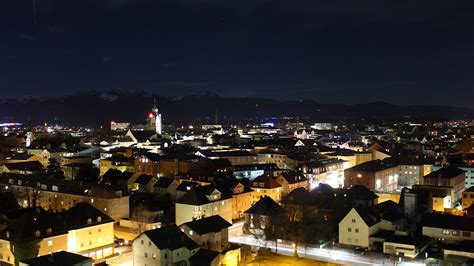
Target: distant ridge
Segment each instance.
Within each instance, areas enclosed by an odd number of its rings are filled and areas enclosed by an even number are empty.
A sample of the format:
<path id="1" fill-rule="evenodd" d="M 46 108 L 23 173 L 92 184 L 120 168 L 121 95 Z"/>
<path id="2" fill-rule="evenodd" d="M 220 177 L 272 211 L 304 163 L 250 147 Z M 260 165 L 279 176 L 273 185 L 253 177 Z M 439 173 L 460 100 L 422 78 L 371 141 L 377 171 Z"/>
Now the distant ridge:
<path id="1" fill-rule="evenodd" d="M 219 120 L 223 122 L 258 121 L 266 118 L 283 117 L 298 117 L 302 119 L 318 121 L 374 119 L 406 120 L 411 119 L 435 119 L 439 120 L 456 119 L 474 119 L 474 110 L 462 107 L 424 105 L 410 106 L 398 106 L 383 102 L 351 105 L 341 104 L 323 104 L 310 100 L 295 100 L 281 101 L 272 99 L 256 98 L 222 97 L 211 91 L 201 91 L 195 94 L 179 97 L 162 97 L 143 90 L 123 89 L 98 91 L 92 90 L 81 91 L 77 93 L 59 98 L 33 97 L 0 100 L 0 120 L 5 121 L 12 121 L 35 124 L 40 123 L 66 123 L 83 125 L 104 124 L 112 120 L 119 121 L 129 121 L 135 123 L 144 123 L 145 118 L 156 98 L 158 108 L 163 115 L 164 124 L 175 123 L 179 124 L 195 122 L 202 123 L 213 123 L 217 108 Z"/>

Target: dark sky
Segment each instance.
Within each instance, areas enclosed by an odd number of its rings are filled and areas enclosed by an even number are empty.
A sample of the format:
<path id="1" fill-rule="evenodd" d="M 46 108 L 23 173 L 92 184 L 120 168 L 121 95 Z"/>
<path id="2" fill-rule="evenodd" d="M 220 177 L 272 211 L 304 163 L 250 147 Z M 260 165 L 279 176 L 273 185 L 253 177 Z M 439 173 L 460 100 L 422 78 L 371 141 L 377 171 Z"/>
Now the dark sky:
<path id="1" fill-rule="evenodd" d="M 0 5 L 0 97 L 62 95 L 88 89 L 133 88 L 149 90 L 164 95 L 182 95 L 207 90 L 226 96 L 246 96 L 285 99 L 312 99 L 324 103 L 364 103 L 374 101 L 385 101 L 397 104 L 446 104 L 470 106 L 474 98 L 474 1 L 326 0 L 284 0 L 280 1 L 260 0 L 85 0 L 36 0 L 38 22 L 34 25 L 33 0 L 1 0 Z"/>

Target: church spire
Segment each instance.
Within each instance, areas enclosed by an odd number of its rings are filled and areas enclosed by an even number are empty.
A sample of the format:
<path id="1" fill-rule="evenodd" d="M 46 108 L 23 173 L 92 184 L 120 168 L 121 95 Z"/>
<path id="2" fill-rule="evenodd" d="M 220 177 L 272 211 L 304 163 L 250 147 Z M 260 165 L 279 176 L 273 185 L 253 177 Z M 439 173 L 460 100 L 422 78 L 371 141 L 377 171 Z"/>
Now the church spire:
<path id="1" fill-rule="evenodd" d="M 158 109 L 156 105 L 156 99 L 153 99 L 153 106 L 152 111 L 154 114 L 155 116 L 158 112 Z"/>

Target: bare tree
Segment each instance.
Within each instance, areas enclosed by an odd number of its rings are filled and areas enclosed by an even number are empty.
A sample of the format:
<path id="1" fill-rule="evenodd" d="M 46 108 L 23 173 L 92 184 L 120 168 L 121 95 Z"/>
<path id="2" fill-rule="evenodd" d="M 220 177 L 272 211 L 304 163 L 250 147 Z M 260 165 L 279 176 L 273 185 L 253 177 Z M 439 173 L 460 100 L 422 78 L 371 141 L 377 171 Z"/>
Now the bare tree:
<path id="1" fill-rule="evenodd" d="M 138 234 L 140 234 L 144 232 L 147 224 L 151 222 L 152 222 L 152 217 L 151 213 L 145 205 L 144 203 L 140 203 L 135 206 L 133 211 L 131 215 L 132 220 L 136 222 L 137 222 L 138 226 L 137 231 L 138 229 Z"/>

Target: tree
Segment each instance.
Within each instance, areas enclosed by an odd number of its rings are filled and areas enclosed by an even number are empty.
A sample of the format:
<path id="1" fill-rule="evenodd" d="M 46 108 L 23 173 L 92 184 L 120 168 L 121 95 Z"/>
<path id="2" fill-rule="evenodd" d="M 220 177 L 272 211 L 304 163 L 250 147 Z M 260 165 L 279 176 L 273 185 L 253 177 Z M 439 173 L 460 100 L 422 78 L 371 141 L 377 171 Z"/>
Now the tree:
<path id="1" fill-rule="evenodd" d="M 28 188 L 27 193 L 28 203 L 28 207 L 36 207 L 38 203 L 38 197 L 40 192 L 37 188 L 33 187 L 32 188 Z"/>
<path id="2" fill-rule="evenodd" d="M 11 251 L 14 256 L 15 260 L 15 265 L 19 265 L 20 262 L 24 260 L 37 257 L 39 253 L 40 246 L 39 244 L 41 240 L 39 239 L 35 239 L 27 241 L 23 240 L 14 240 L 10 241 L 10 247 Z"/>
<path id="3" fill-rule="evenodd" d="M 138 224 L 138 234 L 144 233 L 146 224 L 152 222 L 152 217 L 151 213 L 145 205 L 144 203 L 138 203 L 134 208 L 131 216 L 132 220 L 137 222 Z"/>

